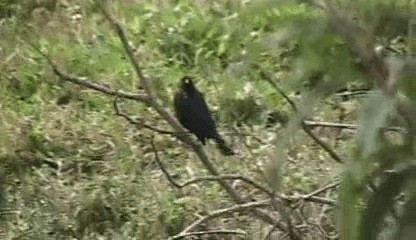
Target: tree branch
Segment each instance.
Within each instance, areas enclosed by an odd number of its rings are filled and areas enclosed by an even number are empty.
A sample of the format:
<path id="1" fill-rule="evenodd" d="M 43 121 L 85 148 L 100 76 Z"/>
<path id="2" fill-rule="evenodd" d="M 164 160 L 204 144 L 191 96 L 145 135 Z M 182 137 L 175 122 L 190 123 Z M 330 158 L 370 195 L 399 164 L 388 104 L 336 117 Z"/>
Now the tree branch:
<path id="1" fill-rule="evenodd" d="M 150 143 L 153 151 L 155 155 L 155 159 L 159 166 L 162 171 L 170 183 L 177 188 L 183 188 L 192 184 L 208 181 L 231 180 L 240 180 L 254 187 L 267 194 L 267 195 L 271 195 L 273 193 L 265 187 L 250 178 L 239 175 L 232 174 L 213 176 L 207 176 L 195 178 L 189 180 L 183 183 L 179 183 L 175 181 L 171 175 L 164 166 L 161 160 L 160 159 L 159 155 L 154 143 L 153 138 Z"/>
<path id="2" fill-rule="evenodd" d="M 301 120 L 301 126 L 305 133 L 315 141 L 315 143 L 322 147 L 334 160 L 340 163 L 344 162 L 343 161 L 341 157 L 325 142 L 323 141 L 314 134 L 306 124 L 304 120 Z M 263 78 L 270 83 L 275 90 L 284 97 L 286 101 L 290 104 L 294 111 L 294 112 L 298 113 L 298 109 L 296 105 L 289 97 L 276 83 L 272 78 L 265 73 L 263 73 Z"/>
<path id="3" fill-rule="evenodd" d="M 120 116 L 127 120 L 129 123 L 138 127 L 141 127 L 146 128 L 155 132 L 162 134 L 164 134 L 176 136 L 181 133 L 178 133 L 159 129 L 146 124 L 140 121 L 140 122 L 133 119 L 129 116 L 123 113 L 120 109 L 117 102 L 117 97 L 116 97 L 113 102 L 113 106 L 115 110 L 116 115 L 119 116 Z M 188 133 L 184 133 L 182 134 L 186 134 Z"/>
<path id="4" fill-rule="evenodd" d="M 46 59 L 49 64 L 52 68 L 53 72 L 58 76 L 60 80 L 70 82 L 77 85 L 90 89 L 103 93 L 107 95 L 114 96 L 121 98 L 127 99 L 134 100 L 148 104 L 150 103 L 148 95 L 144 93 L 135 93 L 127 92 L 120 90 L 115 90 L 103 84 L 99 84 L 92 80 L 84 77 L 74 76 L 67 74 L 60 70 L 58 66 L 54 63 L 50 56 L 42 51 L 39 47 L 29 42 L 27 42 L 33 49 Z"/>
<path id="5" fill-rule="evenodd" d="M 174 240 L 183 238 L 191 236 L 213 235 L 247 235 L 247 233 L 243 231 L 239 230 L 228 230 L 222 229 L 220 230 L 201 231 L 199 232 L 189 232 L 177 235 L 174 236 L 169 238 L 169 240 Z"/>
<path id="6" fill-rule="evenodd" d="M 324 127 L 337 128 L 354 130 L 358 129 L 358 125 L 354 124 L 341 123 L 325 122 L 313 121 L 305 120 L 304 122 L 307 126 L 312 127 Z M 406 129 L 399 127 L 384 127 L 386 128 L 382 128 L 387 131 L 402 132 L 406 132 Z"/>
<path id="7" fill-rule="evenodd" d="M 335 181 L 335 182 L 328 184 L 319 189 L 316 190 L 308 194 L 302 196 L 303 199 L 308 199 L 328 190 L 339 186 L 340 185 L 340 181 Z"/>
<path id="8" fill-rule="evenodd" d="M 97 1 L 97 4 L 103 15 L 107 20 L 110 24 L 113 29 L 117 34 L 124 48 L 126 54 L 134 70 L 142 85 L 144 89 L 147 93 L 152 101 L 156 101 L 157 99 L 156 95 L 152 89 L 150 80 L 147 78 L 145 76 L 138 61 L 134 58 L 134 52 L 128 41 L 127 36 L 124 30 L 121 26 L 111 15 L 107 10 L 104 4 Z"/>
<path id="9" fill-rule="evenodd" d="M 262 207 L 266 207 L 270 206 L 271 202 L 271 200 L 267 199 L 268 200 L 264 200 L 253 202 L 251 202 L 243 204 L 239 204 L 231 207 L 213 211 L 205 216 L 200 218 L 189 225 L 177 235 L 180 235 L 189 232 L 194 229 L 198 226 L 214 218 L 216 218 L 224 215 L 229 214 L 236 212 L 248 211 L 257 208 Z"/>

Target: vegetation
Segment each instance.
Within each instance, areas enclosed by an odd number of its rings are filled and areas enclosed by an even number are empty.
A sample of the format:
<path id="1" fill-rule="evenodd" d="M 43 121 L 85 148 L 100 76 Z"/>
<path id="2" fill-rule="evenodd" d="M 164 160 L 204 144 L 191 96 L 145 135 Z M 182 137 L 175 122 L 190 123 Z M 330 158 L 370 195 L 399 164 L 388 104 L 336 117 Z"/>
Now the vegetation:
<path id="1" fill-rule="evenodd" d="M 336 239 L 412 239 L 416 234 L 415 188 L 416 172 L 415 152 L 416 102 L 415 50 L 415 22 L 410 18 L 416 2 L 409 0 L 331 1 L 281 1 L 261 0 L 255 1 L 205 0 L 145 1 L 53 0 L 21 1 L 5 0 L 0 3 L 0 194 L 0 239 Z M 204 93 L 222 136 L 231 144 L 236 156 L 223 156 L 212 142 L 203 147 L 177 122 L 173 114 L 173 96 L 183 75 L 193 76 L 197 87 Z"/>

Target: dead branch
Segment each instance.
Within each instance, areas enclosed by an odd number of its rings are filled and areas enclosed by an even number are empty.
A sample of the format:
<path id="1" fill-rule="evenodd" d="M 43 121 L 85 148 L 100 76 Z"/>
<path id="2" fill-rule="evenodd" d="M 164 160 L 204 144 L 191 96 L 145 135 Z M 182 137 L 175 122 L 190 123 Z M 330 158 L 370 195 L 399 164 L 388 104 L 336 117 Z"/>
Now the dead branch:
<path id="1" fill-rule="evenodd" d="M 146 78 L 139 63 L 134 56 L 134 51 L 128 41 L 127 36 L 124 30 L 120 24 L 115 20 L 107 10 L 105 5 L 102 3 L 97 3 L 97 4 L 103 15 L 110 24 L 113 29 L 117 34 L 122 44 L 126 54 L 132 66 L 144 89 L 150 98 L 153 102 L 157 100 L 156 95 L 152 89 L 150 79 Z"/>
<path id="2" fill-rule="evenodd" d="M 259 208 L 266 207 L 270 206 L 271 202 L 268 198 L 267 200 L 264 200 L 242 204 L 238 204 L 231 207 L 218 210 L 212 212 L 203 217 L 200 218 L 191 224 L 189 225 L 177 235 L 183 234 L 189 232 L 194 229 L 198 226 L 206 222 L 211 219 L 237 212 L 250 211 L 256 208 Z"/>
<path id="3" fill-rule="evenodd" d="M 117 97 L 116 97 L 113 102 L 113 106 L 115 110 L 116 115 L 119 116 L 123 117 L 125 119 L 131 124 L 136 126 L 140 128 L 146 128 L 155 132 L 162 134 L 164 134 L 176 136 L 181 133 L 179 133 L 173 132 L 159 129 L 144 123 L 145 122 L 135 120 L 133 119 L 129 116 L 121 111 L 117 102 Z M 182 133 L 185 134 L 187 133 Z"/>
<path id="4" fill-rule="evenodd" d="M 154 143 L 154 136 L 152 136 L 152 138 L 150 142 L 152 149 L 154 153 L 155 159 L 159 166 L 159 167 L 162 171 L 169 182 L 170 183 L 177 188 L 181 188 L 184 186 L 181 184 L 176 182 L 171 175 L 164 166 L 159 157 L 159 155 Z"/>
<path id="5" fill-rule="evenodd" d="M 174 236 L 169 238 L 169 240 L 174 240 L 183 238 L 191 236 L 213 235 L 247 235 L 247 233 L 241 230 L 226 230 L 223 229 L 219 230 L 202 231 L 198 232 L 189 232 L 177 235 Z"/>
<path id="6" fill-rule="evenodd" d="M 316 190 L 315 190 L 310 193 L 301 195 L 293 196 L 285 196 L 283 195 L 278 197 L 282 197 L 281 198 L 289 201 L 296 202 L 296 206 L 294 207 L 299 207 L 304 201 L 317 203 L 334 206 L 337 206 L 337 201 L 328 198 L 316 196 L 318 195 L 329 190 L 337 187 L 340 185 L 340 181 L 336 181 L 334 182 L 326 185 Z"/>
<path id="7" fill-rule="evenodd" d="M 183 183 L 179 183 L 174 180 L 171 175 L 164 166 L 161 160 L 160 159 L 159 155 L 154 143 L 153 138 L 150 143 L 155 156 L 155 159 L 159 166 L 162 171 L 170 183 L 177 188 L 183 188 L 192 184 L 209 181 L 228 180 L 240 180 L 256 188 L 270 196 L 273 193 L 265 187 L 253 180 L 247 177 L 241 176 L 242 175 L 231 174 L 215 176 L 207 176 L 195 178 L 189 180 Z"/>
<path id="8" fill-rule="evenodd" d="M 76 76 L 72 76 L 61 71 L 48 54 L 44 52 L 36 45 L 28 41 L 27 44 L 29 45 L 44 58 L 49 64 L 52 68 L 53 72 L 57 75 L 60 80 L 73 83 L 74 84 L 103 93 L 107 95 L 114 96 L 121 98 L 127 99 L 134 100 L 148 104 L 150 103 L 148 95 L 144 93 L 136 93 L 126 92 L 122 90 L 118 90 L 112 89 L 106 85 L 98 83 L 92 80 L 85 77 Z"/>
<path id="9" fill-rule="evenodd" d="M 335 181 L 335 182 L 328 184 L 319 189 L 316 190 L 308 194 L 302 196 L 303 199 L 308 199 L 328 190 L 339 186 L 340 185 L 340 181 Z"/>
<path id="10" fill-rule="evenodd" d="M 313 121 L 305 120 L 305 124 L 310 127 L 321 127 L 338 128 L 345 129 L 354 130 L 358 129 L 359 126 L 355 124 L 340 123 L 326 122 Z M 389 131 L 399 132 L 403 132 L 407 131 L 403 128 L 399 127 L 385 127 L 384 130 Z"/>
<path id="11" fill-rule="evenodd" d="M 341 157 L 325 142 L 316 136 L 306 124 L 304 120 L 301 120 L 301 126 L 305 133 L 315 141 L 315 143 L 322 147 L 334 160 L 340 163 L 344 162 L 343 161 Z M 282 95 L 282 96 L 291 106 L 294 111 L 294 112 L 298 113 L 298 109 L 296 105 L 290 98 L 276 83 L 271 77 L 264 73 L 263 76 L 267 82 L 269 82 L 272 86 L 278 93 Z"/>

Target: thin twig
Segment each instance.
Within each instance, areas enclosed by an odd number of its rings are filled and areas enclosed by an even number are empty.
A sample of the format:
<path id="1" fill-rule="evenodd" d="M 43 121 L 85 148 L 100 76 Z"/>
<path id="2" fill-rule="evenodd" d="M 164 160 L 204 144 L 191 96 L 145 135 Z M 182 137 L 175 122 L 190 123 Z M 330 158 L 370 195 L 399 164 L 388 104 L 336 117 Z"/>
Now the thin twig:
<path id="1" fill-rule="evenodd" d="M 251 210 L 257 208 L 266 207 L 270 206 L 271 202 L 268 198 L 267 200 L 263 200 L 259 201 L 246 203 L 244 204 L 240 204 L 227 208 L 214 211 L 210 213 L 205 216 L 200 218 L 191 224 L 189 225 L 183 230 L 178 235 L 188 232 L 189 232 L 198 226 L 214 218 L 228 214 L 234 213 L 235 212 L 239 212 Z"/>
<path id="2" fill-rule="evenodd" d="M 271 204 L 277 208 L 281 214 L 285 216 L 286 221 L 290 234 L 289 234 L 292 239 L 300 239 L 293 231 L 289 216 L 287 215 L 282 206 L 275 202 L 275 198 L 271 191 L 270 191 L 254 181 L 248 178 L 242 176 L 234 175 L 230 175 L 210 176 L 197 178 L 193 179 L 181 184 L 175 181 L 171 175 L 164 166 L 161 161 L 152 138 L 151 142 L 151 146 L 154 152 L 156 161 L 164 174 L 170 183 L 174 186 L 178 188 L 182 188 L 188 185 L 204 181 L 217 181 L 221 179 L 225 179 L 232 180 L 238 179 L 246 182 L 261 190 L 266 193 L 271 197 L 270 200 L 260 201 L 255 204 L 252 203 L 248 204 L 238 205 L 230 208 L 218 210 L 207 215 L 196 221 L 190 225 L 185 229 L 178 235 L 175 236 L 171 239 L 178 239 L 175 237 L 183 236 L 197 226 L 213 218 L 236 211 L 245 210 L 247 207 L 252 208 L 250 207 L 270 206 Z M 304 200 L 314 202 L 319 202 L 332 205 L 336 205 L 336 202 L 331 200 L 317 197 L 313 195 L 318 193 L 324 191 L 330 187 L 326 186 L 325 189 L 319 189 L 305 196 L 297 197 L 297 200 L 303 199 Z M 282 195 L 278 197 L 287 200 L 294 200 L 296 197 L 287 197 Z M 274 225 L 274 227 L 279 227 L 278 225 Z"/>
<path id="3" fill-rule="evenodd" d="M 235 134 L 238 135 L 242 136 L 243 137 L 250 137 L 257 141 L 259 143 L 265 145 L 263 144 L 267 144 L 267 142 L 262 139 L 258 137 L 253 134 L 242 132 L 241 133 L 237 127 L 234 127 L 232 128 Z"/>
<path id="4" fill-rule="evenodd" d="M 162 171 L 169 182 L 174 186 L 178 188 L 182 188 L 183 186 L 175 181 L 173 178 L 164 166 L 160 159 L 159 155 L 154 142 L 154 136 L 152 136 L 150 143 L 153 151 L 154 153 L 155 159 L 159 166 L 159 167 Z"/>
<path id="5" fill-rule="evenodd" d="M 303 120 L 301 123 L 302 128 L 306 134 L 310 136 L 315 142 L 316 143 L 322 147 L 334 160 L 340 163 L 343 163 L 343 161 L 339 155 L 325 142 L 316 136 L 304 122 Z"/>
<path id="6" fill-rule="evenodd" d="M 343 161 L 339 155 L 325 142 L 323 141 L 315 135 L 305 123 L 302 119 L 301 124 L 301 126 L 305 133 L 310 137 L 319 145 L 336 161 L 340 163 L 344 162 Z M 298 113 L 298 109 L 296 105 L 289 97 L 276 83 L 271 77 L 264 73 L 263 76 L 272 86 L 278 93 L 282 95 L 285 99 L 291 106 L 296 113 Z"/>
<path id="7" fill-rule="evenodd" d="M 183 183 L 179 183 L 175 181 L 171 175 L 164 166 L 158 154 L 158 152 L 155 146 L 153 139 L 151 141 L 151 145 L 153 152 L 154 152 L 156 161 L 169 182 L 174 186 L 178 188 L 183 188 L 192 184 L 208 181 L 231 180 L 240 180 L 260 190 L 268 195 L 271 195 L 271 191 L 269 190 L 265 187 L 250 178 L 239 175 L 231 174 L 215 176 L 211 176 L 199 177 L 191 179 Z"/>
<path id="8" fill-rule="evenodd" d="M 126 54 L 135 72 L 147 94 L 149 95 L 152 102 L 155 102 L 157 99 L 156 95 L 152 89 L 150 80 L 146 78 L 143 72 L 138 60 L 135 59 L 134 54 L 134 50 L 130 45 L 126 34 L 124 30 L 121 26 L 111 15 L 107 10 L 105 5 L 102 3 L 98 3 L 98 6 L 101 11 L 103 15 L 108 21 L 113 29 L 117 34 L 124 48 Z"/>
<path id="9" fill-rule="evenodd" d="M 304 122 L 307 126 L 312 127 L 322 127 L 337 128 L 354 130 L 358 129 L 359 126 L 355 124 L 339 123 L 327 122 L 323 122 L 306 120 Z M 399 127 L 384 127 L 386 128 L 382 128 L 387 131 L 402 132 L 406 132 L 406 129 Z"/>
<path id="10" fill-rule="evenodd" d="M 302 196 L 303 199 L 307 199 L 320 194 L 321 193 L 333 188 L 334 188 L 340 185 L 340 181 L 337 181 L 326 185 L 321 188 L 314 191 L 308 194 Z"/>
<path id="11" fill-rule="evenodd" d="M 176 136 L 180 133 L 178 133 L 170 131 L 163 130 L 156 128 L 144 123 L 141 121 L 137 121 L 133 119 L 129 116 L 122 112 L 119 107 L 117 101 L 118 98 L 116 97 L 113 102 L 113 106 L 115 110 L 116 115 L 119 116 L 120 116 L 127 120 L 130 124 L 135 125 L 141 128 L 141 127 L 146 128 L 153 131 L 162 134 L 164 134 Z M 187 133 L 182 133 L 185 134 Z"/>
<path id="12" fill-rule="evenodd" d="M 247 233 L 241 230 L 228 230 L 222 229 L 220 230 L 201 231 L 199 232 L 189 232 L 177 235 L 174 236 L 169 238 L 169 240 L 173 240 L 180 239 L 187 237 L 193 236 L 212 235 L 247 235 Z"/>
<path id="13" fill-rule="evenodd" d="M 322 197 L 320 197 L 316 196 L 326 191 L 334 188 L 339 186 L 340 185 L 340 181 L 336 181 L 334 182 L 326 185 L 318 189 L 313 191 L 310 193 L 298 196 L 281 196 L 282 198 L 287 200 L 289 201 L 296 202 L 296 207 L 299 207 L 302 203 L 303 201 L 314 202 L 323 204 L 328 205 L 337 206 L 337 201 L 328 198 Z"/>
<path id="14" fill-rule="evenodd" d="M 266 235 L 264 236 L 263 240 L 267 240 L 271 239 L 271 236 L 273 232 L 277 229 L 276 226 L 272 226 L 268 231 Z"/>
<path id="15" fill-rule="evenodd" d="M 96 81 L 83 77 L 76 76 L 72 76 L 61 71 L 58 66 L 54 63 L 49 55 L 45 53 L 37 46 L 29 42 L 27 43 L 42 56 L 44 57 L 52 68 L 53 72 L 61 79 L 59 80 L 70 82 L 80 86 L 100 92 L 104 93 L 108 95 L 115 96 L 121 98 L 134 100 L 142 102 L 148 104 L 149 102 L 149 98 L 147 94 L 141 93 L 140 94 L 136 93 L 127 92 L 120 90 L 111 89 L 111 88 L 103 84 L 96 83 Z"/>
<path id="16" fill-rule="evenodd" d="M 338 202 L 335 200 L 327 198 L 315 196 L 310 197 L 304 198 L 301 199 L 309 202 L 313 202 L 327 205 L 336 206 L 338 205 Z"/>
<path id="17" fill-rule="evenodd" d="M 276 200 L 276 193 L 274 192 L 270 195 L 271 203 L 275 211 L 279 213 L 282 218 L 282 220 L 286 223 L 288 231 L 288 236 L 289 234 L 290 239 L 296 240 L 300 240 L 301 239 L 298 234 L 293 231 L 293 227 L 291 219 L 289 215 L 284 207 L 280 201 L 279 204 Z"/>
<path id="18" fill-rule="evenodd" d="M 270 83 L 275 90 L 289 103 L 294 111 L 294 112 L 298 112 L 298 109 L 295 103 L 290 98 L 276 83 L 272 78 L 265 73 L 264 72 L 263 76 L 266 81 Z"/>
<path id="19" fill-rule="evenodd" d="M 229 175 L 212 176 L 200 177 L 192 179 L 187 181 L 182 184 L 183 187 L 188 186 L 188 185 L 204 181 L 217 181 L 221 179 L 228 180 L 240 180 L 260 190 L 268 195 L 272 192 L 265 187 L 251 179 L 250 178 L 239 175 L 227 174 Z"/>
<path id="20" fill-rule="evenodd" d="M 347 98 L 358 96 L 364 96 L 372 94 L 376 93 L 375 92 L 371 90 L 348 90 L 350 91 L 339 92 L 333 95 L 336 97 L 338 97 L 342 99 Z"/>

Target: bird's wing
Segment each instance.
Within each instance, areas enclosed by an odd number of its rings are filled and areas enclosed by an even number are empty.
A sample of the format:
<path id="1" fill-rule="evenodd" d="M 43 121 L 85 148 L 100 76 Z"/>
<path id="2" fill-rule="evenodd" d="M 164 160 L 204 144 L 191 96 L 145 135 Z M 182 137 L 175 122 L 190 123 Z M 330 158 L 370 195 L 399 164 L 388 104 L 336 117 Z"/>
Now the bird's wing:
<path id="1" fill-rule="evenodd" d="M 176 116 L 181 123 L 183 118 L 183 113 L 182 98 L 184 97 L 182 92 L 181 91 L 177 91 L 174 96 L 174 108 Z"/>
<path id="2" fill-rule="evenodd" d="M 207 104 L 205 100 L 203 95 L 198 91 L 196 91 L 192 97 L 192 102 L 189 107 L 188 109 L 192 112 L 192 116 L 199 120 L 201 123 L 205 125 L 204 128 L 209 129 L 215 129 L 215 124 L 212 118 Z"/>

